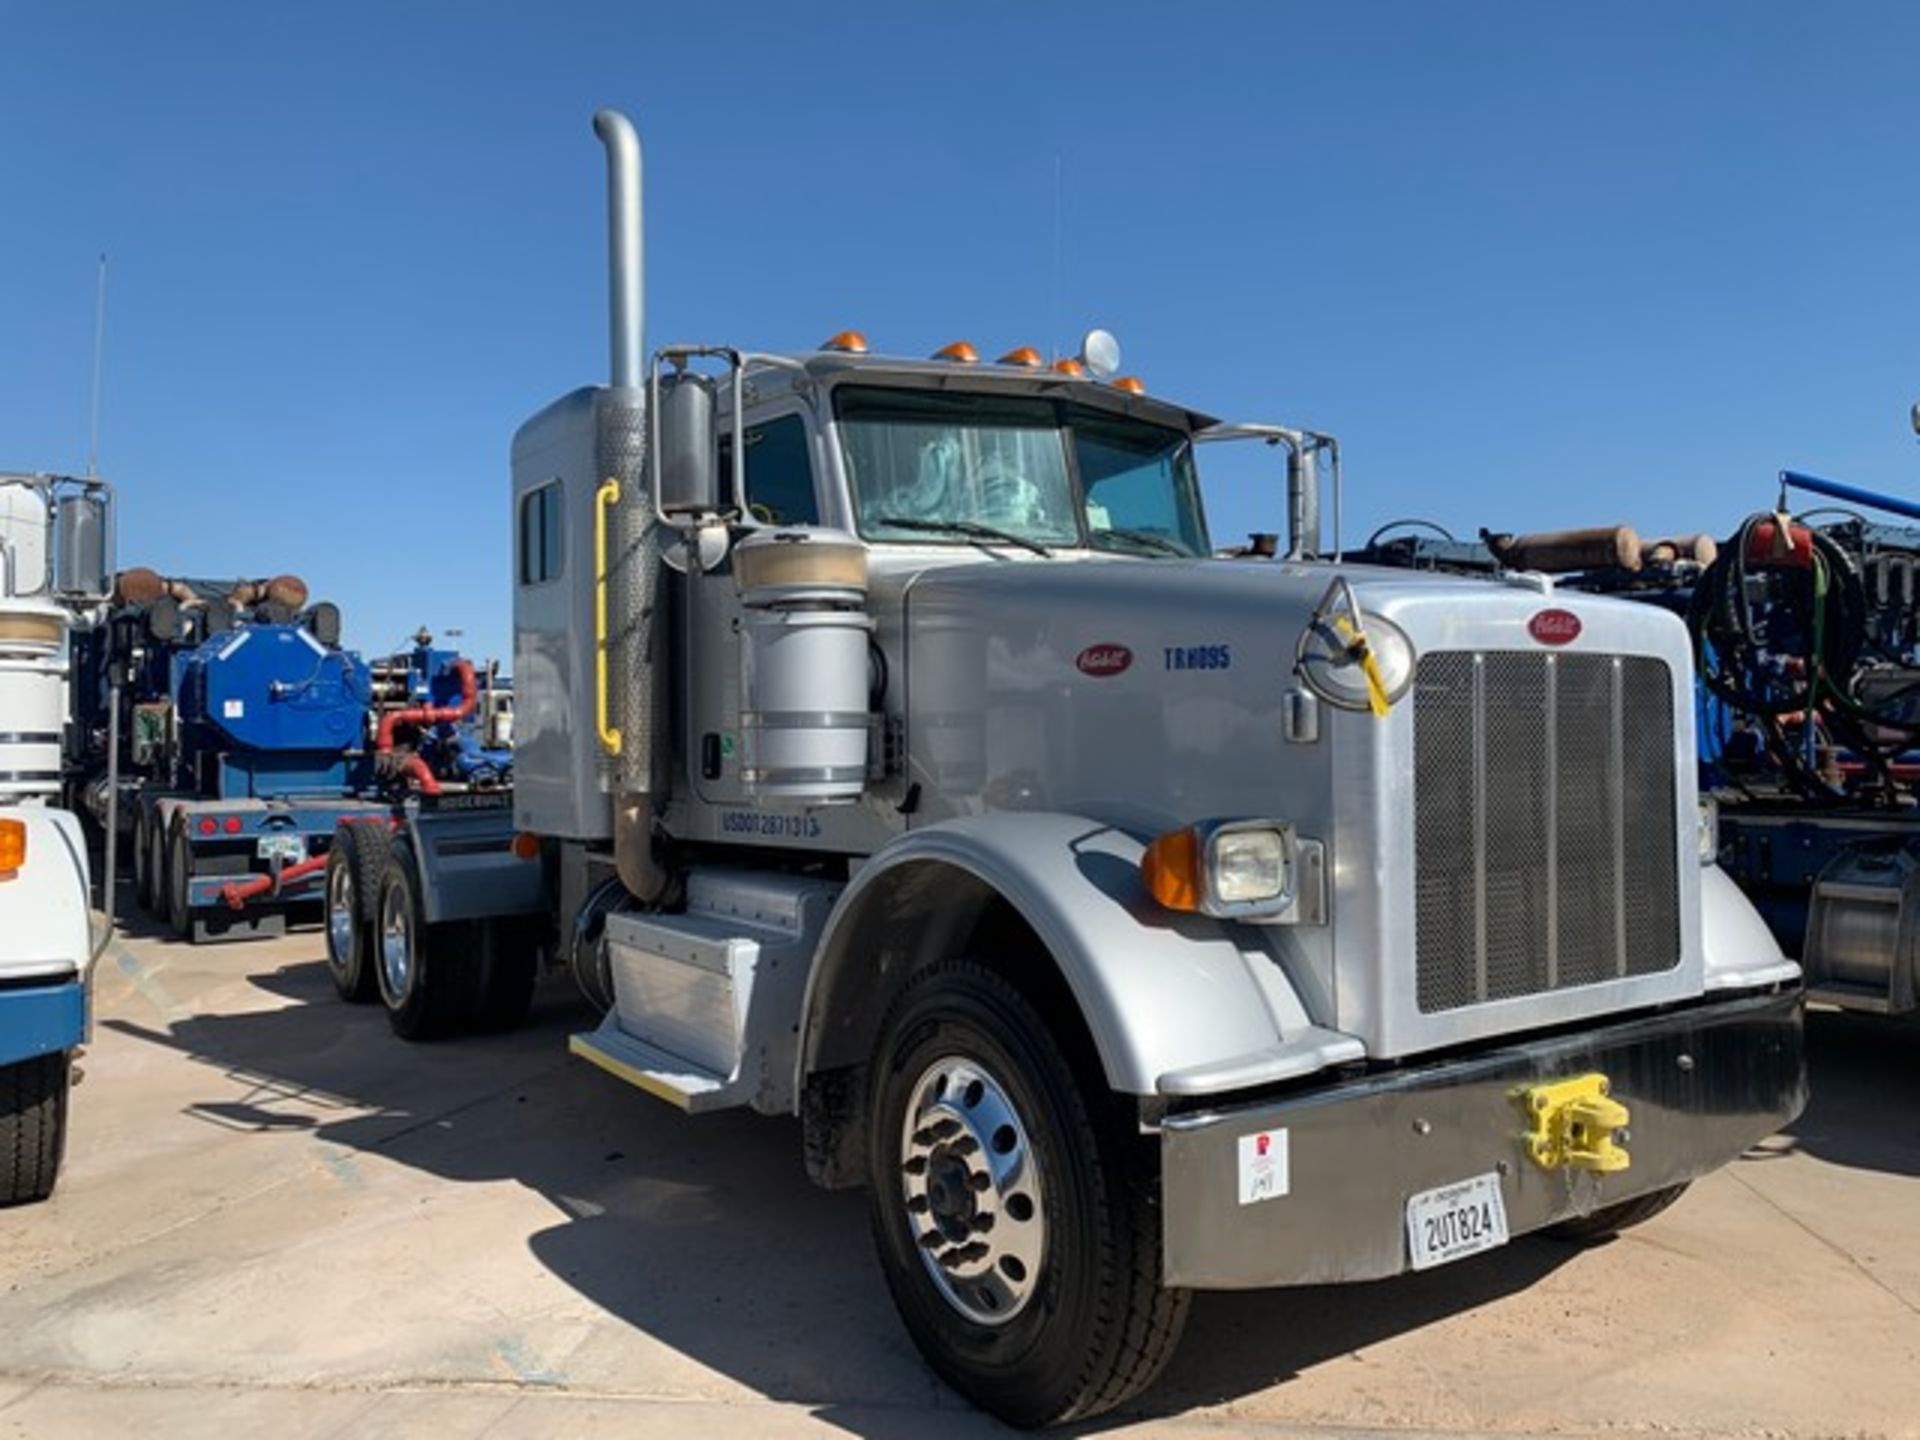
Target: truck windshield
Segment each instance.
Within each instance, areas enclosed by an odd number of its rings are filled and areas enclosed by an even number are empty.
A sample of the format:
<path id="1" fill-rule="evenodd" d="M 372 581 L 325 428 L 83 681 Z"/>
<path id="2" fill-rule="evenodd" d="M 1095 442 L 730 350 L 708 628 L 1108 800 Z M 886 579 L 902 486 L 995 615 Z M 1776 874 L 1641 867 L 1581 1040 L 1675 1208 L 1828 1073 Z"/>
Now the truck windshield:
<path id="1" fill-rule="evenodd" d="M 841 388 L 835 402 L 859 528 L 868 539 L 928 541 L 950 525 L 958 543 L 980 543 L 984 535 L 966 535 L 969 528 L 994 531 L 1029 546 L 1083 546 L 1142 555 L 1204 555 L 1208 549 L 1189 443 L 1177 431 L 1046 399 L 883 389 Z"/>

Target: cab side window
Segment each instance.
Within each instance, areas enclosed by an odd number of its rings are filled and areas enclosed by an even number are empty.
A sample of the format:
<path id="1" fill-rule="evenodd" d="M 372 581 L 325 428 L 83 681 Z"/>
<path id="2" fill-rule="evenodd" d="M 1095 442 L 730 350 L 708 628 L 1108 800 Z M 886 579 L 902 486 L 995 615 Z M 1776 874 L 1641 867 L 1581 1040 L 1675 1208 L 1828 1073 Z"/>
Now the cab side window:
<path id="1" fill-rule="evenodd" d="M 561 487 L 557 480 L 542 485 L 521 498 L 519 515 L 519 582 L 523 585 L 539 584 L 558 578 L 563 564 L 562 536 Z"/>
<path id="2" fill-rule="evenodd" d="M 746 489 L 752 518 L 769 525 L 815 525 L 820 522 L 808 437 L 804 420 L 798 415 L 788 415 L 745 429 L 746 461 Z M 731 435 L 724 430 L 720 453 L 723 484 L 731 473 Z"/>

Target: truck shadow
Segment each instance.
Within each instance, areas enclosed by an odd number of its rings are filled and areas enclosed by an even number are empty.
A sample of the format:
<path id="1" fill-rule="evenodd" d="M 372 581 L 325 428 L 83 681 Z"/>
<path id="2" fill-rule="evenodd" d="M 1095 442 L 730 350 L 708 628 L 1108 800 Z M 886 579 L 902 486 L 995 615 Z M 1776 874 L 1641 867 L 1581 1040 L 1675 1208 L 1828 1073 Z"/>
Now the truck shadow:
<path id="1" fill-rule="evenodd" d="M 224 1013 L 177 1014 L 160 1025 L 109 1017 L 102 1027 L 185 1053 L 220 1077 L 188 1113 L 223 1128 L 284 1135 L 305 1130 L 335 1165 L 342 1149 L 466 1184 L 512 1180 L 540 1194 L 567 1218 L 529 1237 L 529 1250 L 550 1272 L 617 1321 L 770 1399 L 804 1405 L 845 1430 L 876 1439 L 1006 1433 L 956 1400 L 923 1366 L 894 1314 L 869 1243 L 863 1194 L 815 1190 L 804 1177 L 798 1124 L 733 1113 L 690 1119 L 565 1055 L 564 1036 L 590 1019 L 563 980 L 543 984 L 531 1023 L 517 1032 L 416 1047 L 396 1042 L 378 1008 L 343 1005 L 334 995 L 323 965 L 309 961 L 246 977 L 250 995 Z M 1548 1240 L 1521 1240 L 1500 1253 L 1439 1271 L 1366 1285 L 1197 1296 L 1184 1345 L 1143 1401 L 1085 1433 L 1239 1399 L 1323 1364 L 1531 1287 L 1578 1252 Z M 614 1389 L 621 1383 L 621 1343 L 605 1336 L 568 1354 L 545 1357 L 527 1383 Z M 1830 1118 L 1816 1109 L 1797 1132 L 1808 1149 L 1873 1155 L 1868 1121 L 1836 1102 Z M 1894 1047 L 1862 1063 L 1863 1036 L 1821 1023 L 1818 1065 L 1847 1072 L 1863 1091 Z M 1880 1155 L 1881 1163 L 1915 1163 L 1909 1150 Z"/>
<path id="2" fill-rule="evenodd" d="M 1812 1093 L 1805 1113 L 1783 1131 L 1778 1142 L 1838 1165 L 1904 1176 L 1920 1176 L 1920 1024 L 1913 1020 L 1818 1009 L 1809 1011 L 1805 1022 Z"/>

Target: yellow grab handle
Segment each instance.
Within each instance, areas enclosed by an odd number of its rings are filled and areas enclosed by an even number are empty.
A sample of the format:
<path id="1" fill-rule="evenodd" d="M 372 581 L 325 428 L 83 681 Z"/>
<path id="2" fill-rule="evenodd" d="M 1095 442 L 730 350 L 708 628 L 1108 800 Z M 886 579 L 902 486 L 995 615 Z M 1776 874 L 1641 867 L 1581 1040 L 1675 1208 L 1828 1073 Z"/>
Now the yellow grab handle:
<path id="1" fill-rule="evenodd" d="M 599 741 L 606 753 L 613 756 L 621 755 L 623 740 L 621 731 L 609 723 L 607 592 L 607 516 L 609 507 L 619 502 L 622 488 L 616 479 L 608 478 L 597 490 L 595 500 L 594 550 L 594 593 L 596 704 L 596 722 Z"/>

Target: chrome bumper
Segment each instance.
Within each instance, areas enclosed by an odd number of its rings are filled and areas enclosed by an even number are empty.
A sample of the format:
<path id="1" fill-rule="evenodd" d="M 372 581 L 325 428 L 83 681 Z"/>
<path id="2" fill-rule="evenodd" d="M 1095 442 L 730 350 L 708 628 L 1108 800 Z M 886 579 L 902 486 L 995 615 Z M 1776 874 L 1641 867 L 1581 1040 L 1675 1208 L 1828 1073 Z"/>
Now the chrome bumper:
<path id="1" fill-rule="evenodd" d="M 1497 1172 L 1513 1236 L 1699 1176 L 1730 1161 L 1798 1115 L 1806 1102 L 1800 995 L 1799 991 L 1711 1002 L 1639 1020 L 1528 1042 L 1272 1099 L 1170 1116 L 1161 1126 L 1166 1284 L 1179 1287 L 1246 1288 L 1377 1279 L 1407 1270 L 1406 1201 L 1414 1194 L 1475 1176 Z M 1628 1107 L 1630 1168 L 1611 1174 L 1541 1167 L 1526 1155 L 1518 1092 L 1529 1086 L 1593 1072 L 1608 1076 L 1613 1097 Z M 1286 1130 L 1285 1193 L 1242 1203 L 1242 1138 Z"/>

